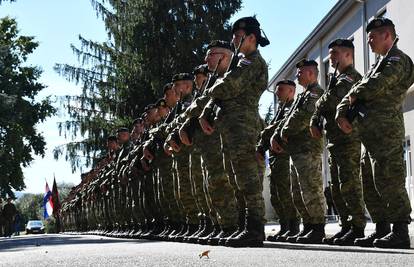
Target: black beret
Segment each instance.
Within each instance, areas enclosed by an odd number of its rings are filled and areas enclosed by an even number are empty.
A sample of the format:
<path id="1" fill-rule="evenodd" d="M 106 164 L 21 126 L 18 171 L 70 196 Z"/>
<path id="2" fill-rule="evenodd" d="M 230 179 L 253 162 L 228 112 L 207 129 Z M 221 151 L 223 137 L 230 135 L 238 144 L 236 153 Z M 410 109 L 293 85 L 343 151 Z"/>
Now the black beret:
<path id="1" fill-rule="evenodd" d="M 163 88 L 163 92 L 165 95 L 165 92 L 171 89 L 173 85 L 171 82 L 166 84 L 165 84 Z"/>
<path id="2" fill-rule="evenodd" d="M 296 67 L 298 68 L 306 66 L 316 66 L 317 68 L 318 64 L 315 60 L 309 60 L 305 58 L 296 63 Z"/>
<path id="3" fill-rule="evenodd" d="M 132 125 L 138 124 L 139 123 L 143 123 L 143 118 L 139 117 L 140 118 L 136 118 L 133 122 Z"/>
<path id="4" fill-rule="evenodd" d="M 338 38 L 338 39 L 335 40 L 331 42 L 328 46 L 329 49 L 336 46 L 341 47 L 345 47 L 354 49 L 354 45 L 352 41 L 351 40 Z"/>
<path id="5" fill-rule="evenodd" d="M 245 17 L 238 19 L 232 26 L 232 33 L 234 33 L 239 30 L 244 30 L 247 35 L 252 34 L 256 35 L 257 43 L 262 47 L 266 46 L 271 43 L 270 42 L 266 37 L 261 36 L 261 33 L 260 24 L 256 18 L 254 17 Z"/>
<path id="6" fill-rule="evenodd" d="M 160 100 L 159 98 L 155 104 L 155 107 L 166 107 L 167 105 L 166 101 L 164 100 L 166 99 L 161 98 Z"/>
<path id="7" fill-rule="evenodd" d="M 147 112 L 152 109 L 156 108 L 157 107 L 153 104 L 151 104 L 147 105 L 144 109 L 144 112 Z"/>
<path id="8" fill-rule="evenodd" d="M 368 33 L 373 30 L 381 27 L 390 26 L 394 28 L 395 26 L 393 22 L 389 19 L 385 18 L 375 18 L 369 22 L 366 28 L 366 32 Z"/>
<path id="9" fill-rule="evenodd" d="M 107 137 L 107 141 L 117 141 L 117 137 L 115 135 L 111 135 Z"/>
<path id="10" fill-rule="evenodd" d="M 230 42 L 225 41 L 221 40 L 214 40 L 210 42 L 207 47 L 207 50 L 213 48 L 222 48 L 232 50 L 232 46 L 231 46 Z"/>
<path id="11" fill-rule="evenodd" d="M 125 127 L 122 127 L 118 129 L 117 132 L 118 133 L 125 132 L 129 132 L 129 129 Z"/>
<path id="12" fill-rule="evenodd" d="M 184 80 L 191 80 L 191 82 L 194 78 L 192 74 L 188 73 L 178 73 L 180 74 L 175 74 L 172 79 L 172 83 L 173 82 Z"/>
<path id="13" fill-rule="evenodd" d="M 193 75 L 202 74 L 207 76 L 210 71 L 208 70 L 208 66 L 207 64 L 203 64 L 201 65 L 200 65 L 194 68 L 193 73 Z"/>
<path id="14" fill-rule="evenodd" d="M 296 87 L 296 85 L 294 81 L 286 79 L 282 80 L 281 80 L 276 83 L 276 86 L 283 85 L 288 85 Z"/>

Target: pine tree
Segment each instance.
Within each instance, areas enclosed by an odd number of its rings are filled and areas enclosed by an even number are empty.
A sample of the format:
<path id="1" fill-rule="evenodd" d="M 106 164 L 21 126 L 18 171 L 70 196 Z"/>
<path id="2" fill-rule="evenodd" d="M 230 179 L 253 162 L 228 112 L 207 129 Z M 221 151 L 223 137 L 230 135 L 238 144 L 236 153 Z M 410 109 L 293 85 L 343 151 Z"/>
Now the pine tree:
<path id="1" fill-rule="evenodd" d="M 56 64 L 55 70 L 69 80 L 81 85 L 83 89 L 80 96 L 65 98 L 64 105 L 71 119 L 59 125 L 65 136 L 74 137 L 79 134 L 83 137 L 81 142 L 70 142 L 64 146 L 55 149 L 55 158 L 63 156 L 71 162 L 73 170 L 81 167 L 85 162 L 88 167 L 96 159 L 104 146 L 105 138 L 119 126 L 128 126 L 132 119 L 139 116 L 146 105 L 154 102 L 161 94 L 163 85 L 171 80 L 172 75 L 179 72 L 190 72 L 193 67 L 203 62 L 206 45 L 213 39 L 231 40 L 229 18 L 241 8 L 241 0 L 189 0 L 155 1 L 133 0 L 90 0 L 98 16 L 103 20 L 108 37 L 107 42 L 99 43 L 79 36 L 80 47 L 71 46 L 79 62 L 79 66 L 72 66 L 64 64 Z M 82 158 L 86 156 L 86 163 Z"/>
<path id="2" fill-rule="evenodd" d="M 14 196 L 12 189 L 19 191 L 23 190 L 25 187 L 22 167 L 26 167 L 33 161 L 33 154 L 44 156 L 45 148 L 45 142 L 43 137 L 37 130 L 35 126 L 38 123 L 43 121 L 54 113 L 55 109 L 51 106 L 49 98 L 38 100 L 37 94 L 46 87 L 38 81 L 42 72 L 39 67 L 27 66 L 24 65 L 28 57 L 37 47 L 38 43 L 34 41 L 34 37 L 24 36 L 19 35 L 16 21 L 8 17 L 0 19 L 0 195 L 4 197 L 5 195 Z"/>

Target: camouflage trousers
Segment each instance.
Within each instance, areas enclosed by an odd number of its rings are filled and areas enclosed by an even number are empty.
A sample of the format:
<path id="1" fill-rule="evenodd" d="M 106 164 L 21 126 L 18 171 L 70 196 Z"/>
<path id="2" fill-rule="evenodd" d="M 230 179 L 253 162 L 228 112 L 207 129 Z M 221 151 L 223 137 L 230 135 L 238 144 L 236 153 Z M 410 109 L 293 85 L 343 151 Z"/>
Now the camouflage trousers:
<path id="1" fill-rule="evenodd" d="M 405 186 L 405 171 L 403 141 L 405 137 L 404 124 L 402 114 L 399 110 L 385 115 L 376 117 L 372 114 L 361 122 L 360 132 L 361 140 L 365 148 L 362 157 L 364 170 L 362 175 L 364 198 L 369 212 L 374 222 L 384 221 L 393 223 L 396 222 L 410 222 L 411 207 L 408 195 Z M 371 166 L 371 173 L 369 170 L 368 160 Z"/>
<path id="2" fill-rule="evenodd" d="M 286 223 L 290 220 L 297 219 L 298 217 L 298 213 L 294 204 L 291 191 L 290 170 L 290 156 L 286 153 L 276 155 L 272 155 L 269 160 L 270 162 L 270 168 L 271 172 L 269 173 L 268 177 L 270 181 L 270 185 L 271 203 L 275 211 L 279 218 L 280 222 Z"/>
<path id="3" fill-rule="evenodd" d="M 236 187 L 235 189 L 240 191 L 241 194 L 246 205 L 246 214 L 254 220 L 265 222 L 264 215 L 265 215 L 265 211 L 263 195 L 263 178 L 258 176 L 259 172 L 255 156 L 255 148 L 258 136 L 256 118 L 233 117 L 229 113 L 220 123 L 219 129 L 222 137 L 223 147 L 227 150 L 230 164 L 225 166 L 226 171 L 235 175 Z"/>
<path id="4" fill-rule="evenodd" d="M 290 155 L 293 163 L 292 188 L 295 205 L 303 219 L 304 223 L 317 224 L 325 224 L 325 200 L 323 192 L 322 167 L 322 162 L 321 153 L 317 152 L 310 152 L 309 151 Z"/>
<path id="5" fill-rule="evenodd" d="M 164 215 L 168 217 L 172 221 L 177 222 L 182 220 L 182 216 L 181 211 L 174 188 L 174 182 L 173 169 L 172 167 L 173 161 L 171 157 L 160 153 L 156 158 L 156 162 L 158 178 L 159 187 L 158 196 Z"/>
<path id="6" fill-rule="evenodd" d="M 206 171 L 206 179 L 208 187 L 207 189 L 208 201 L 210 208 L 210 214 L 213 222 L 217 219 L 218 223 L 224 228 L 233 227 L 238 224 L 238 218 L 235 195 L 233 188 L 230 184 L 229 177 L 226 173 L 224 168 L 222 148 L 220 134 L 216 131 L 210 136 L 205 135 L 197 130 L 194 139 L 195 144 L 199 148 Z"/>
<path id="7" fill-rule="evenodd" d="M 361 150 L 361 144 L 356 138 L 355 140 L 328 147 L 329 153 L 329 164 L 332 184 L 331 187 L 333 201 L 340 218 L 342 226 L 352 225 L 356 227 L 364 229 L 366 224 L 365 213 L 365 206 L 362 194 L 362 184 L 359 175 L 359 165 Z"/>
<path id="8" fill-rule="evenodd" d="M 199 211 L 193 190 L 191 178 L 190 173 L 190 147 L 182 147 L 181 151 L 174 155 L 175 165 L 178 177 L 178 193 L 179 199 L 183 206 L 186 216 L 187 223 L 192 224 L 198 224 L 198 217 Z"/>
<path id="9" fill-rule="evenodd" d="M 196 199 L 199 211 L 203 214 L 207 214 L 209 210 L 207 199 L 207 191 L 206 184 L 204 180 L 201 153 L 198 147 L 192 146 L 190 157 L 191 168 L 190 169 L 190 174 L 194 195 Z"/>

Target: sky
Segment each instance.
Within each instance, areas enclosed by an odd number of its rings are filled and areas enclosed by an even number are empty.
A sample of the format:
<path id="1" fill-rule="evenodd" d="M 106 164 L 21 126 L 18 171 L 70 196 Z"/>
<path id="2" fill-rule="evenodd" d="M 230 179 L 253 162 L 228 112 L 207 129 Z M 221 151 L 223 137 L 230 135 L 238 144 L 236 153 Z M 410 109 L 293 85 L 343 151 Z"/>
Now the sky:
<path id="1" fill-rule="evenodd" d="M 105 41 L 107 37 L 102 20 L 96 17 L 96 13 L 88 0 L 72 0 L 68 1 L 46 0 L 17 0 L 17 2 L 9 3 L 3 2 L 0 6 L 0 18 L 7 16 L 16 18 L 21 35 L 35 36 L 40 45 L 29 58 L 28 64 L 39 66 L 44 70 L 40 81 L 48 87 L 38 97 L 51 96 L 73 95 L 80 91 L 80 87 L 67 81 L 53 70 L 53 66 L 57 63 L 65 63 L 77 65 L 77 61 L 70 48 L 70 44 L 79 45 L 78 34 L 95 41 Z M 270 79 L 335 4 L 338 0 L 244 0 L 242 9 L 231 19 L 231 23 L 240 17 L 256 15 L 270 42 L 269 46 L 260 49 L 262 55 L 266 61 L 270 63 L 269 72 Z M 70 165 L 63 157 L 57 161 L 53 159 L 53 149 L 70 141 L 59 135 L 57 123 L 65 119 L 65 110 L 59 110 L 58 114 L 45 122 L 37 125 L 38 131 L 42 132 L 47 144 L 45 158 L 36 157 L 30 166 L 24 169 L 26 188 L 24 192 L 37 193 L 43 193 L 46 181 L 52 186 L 54 176 L 57 182 L 63 182 L 76 184 L 80 182 L 80 172 L 72 173 Z M 263 115 L 274 100 L 271 93 L 265 92 L 260 101 L 260 110 Z M 57 100 L 54 105 L 59 108 L 59 104 Z"/>

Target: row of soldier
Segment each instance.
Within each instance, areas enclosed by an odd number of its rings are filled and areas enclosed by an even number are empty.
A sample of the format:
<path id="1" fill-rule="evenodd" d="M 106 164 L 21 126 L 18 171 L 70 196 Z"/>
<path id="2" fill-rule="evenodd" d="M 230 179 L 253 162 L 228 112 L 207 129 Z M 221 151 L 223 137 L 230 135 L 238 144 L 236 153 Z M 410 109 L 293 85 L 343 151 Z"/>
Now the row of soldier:
<path id="1" fill-rule="evenodd" d="M 404 132 L 401 107 L 405 92 L 414 81 L 413 65 L 410 58 L 396 47 L 395 25 L 389 19 L 375 19 L 367 25 L 368 41 L 372 51 L 382 56 L 363 78 L 353 67 L 354 45 L 349 39 L 337 39 L 329 44 L 330 62 L 335 71 L 325 91 L 318 83 L 318 64 L 313 60 L 304 59 L 297 63 L 297 80 L 304 90 L 295 97 L 296 83 L 290 79 L 276 82 L 275 91 L 279 103 L 276 115 L 270 125 L 266 127 L 258 114 L 258 101 L 268 83 L 268 68 L 256 47 L 269 45 L 267 38 L 262 36 L 259 22 L 254 17 L 246 17 L 234 22 L 232 44 L 225 41 L 212 41 L 207 48 L 206 64 L 195 68 L 193 74 L 181 73 L 173 76 L 171 83 L 165 85 L 163 98 L 146 107 L 142 117 L 133 122 L 131 134 L 127 128 L 118 129 L 117 136 L 108 137 L 108 157 L 82 179 L 81 184 L 74 189 L 62 208 L 63 221 L 66 229 L 85 231 L 95 229 L 98 234 L 238 247 L 261 247 L 265 239 L 263 190 L 264 158 L 267 150 L 270 157 L 270 172 L 271 202 L 279 218 L 281 229 L 277 234 L 268 237 L 268 241 L 405 248 L 410 246 L 408 230 L 411 209 L 404 183 L 404 169 L 402 155 L 402 143 Z M 341 231 L 330 237 L 325 236 L 325 203 L 323 193 L 322 168 L 323 133 L 326 137 L 332 183 L 332 195 L 341 220 Z M 364 229 L 366 224 L 365 207 L 376 225 L 376 231 L 365 238 Z"/>

